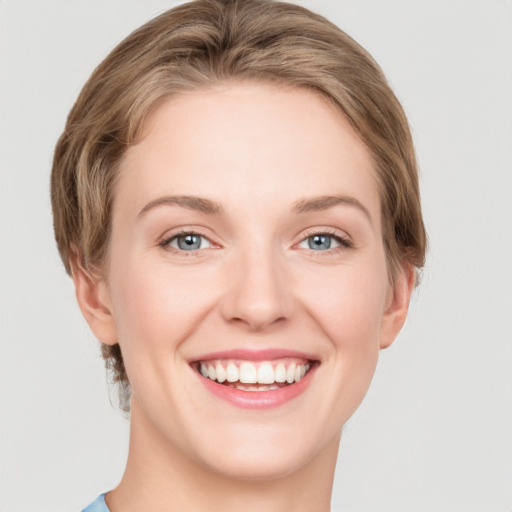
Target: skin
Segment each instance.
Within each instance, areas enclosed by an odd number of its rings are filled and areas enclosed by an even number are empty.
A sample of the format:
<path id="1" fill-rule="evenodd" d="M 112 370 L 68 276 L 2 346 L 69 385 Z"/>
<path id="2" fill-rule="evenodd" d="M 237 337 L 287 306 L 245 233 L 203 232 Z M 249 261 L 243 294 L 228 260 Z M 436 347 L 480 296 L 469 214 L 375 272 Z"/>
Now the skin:
<path id="1" fill-rule="evenodd" d="M 379 350 L 390 345 L 404 323 L 414 279 L 412 269 L 406 265 L 393 284 L 389 281 L 382 238 L 379 195 L 371 157 L 343 116 L 319 96 L 307 90 L 279 88 L 263 83 L 232 83 L 173 97 L 158 108 L 148 119 L 141 142 L 126 150 L 114 196 L 111 243 L 105 272 L 86 274 L 75 266 L 74 275 L 78 301 L 93 332 L 103 343 L 120 343 L 132 388 L 130 451 L 126 471 L 119 486 L 106 497 L 111 511 L 215 510 L 328 511 L 341 429 L 366 394 L 376 366 Z M 210 352 L 235 348 L 300 350 L 314 355 L 320 363 L 307 389 L 297 398 L 277 408 L 262 411 L 242 409 L 211 395 L 203 386 L 188 361 Z M 212 213 L 161 199 L 171 196 L 195 196 L 215 203 L 222 212 Z M 203 248 L 188 252 L 178 249 L 176 239 L 166 242 L 182 230 L 203 236 Z M 315 233 L 343 238 L 351 247 L 335 243 L 327 250 L 311 249 L 308 242 Z M 315 201 L 326 196 L 344 197 L 342 202 Z"/>

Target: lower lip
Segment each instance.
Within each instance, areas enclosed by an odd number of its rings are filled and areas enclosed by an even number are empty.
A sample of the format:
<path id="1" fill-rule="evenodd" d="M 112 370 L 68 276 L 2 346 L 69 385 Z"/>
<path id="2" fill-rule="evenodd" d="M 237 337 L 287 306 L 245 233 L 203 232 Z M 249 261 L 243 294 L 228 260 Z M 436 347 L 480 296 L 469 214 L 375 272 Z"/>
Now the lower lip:
<path id="1" fill-rule="evenodd" d="M 300 381 L 276 390 L 262 391 L 246 391 L 220 384 L 196 372 L 201 381 L 207 390 L 218 397 L 238 407 L 248 409 L 265 409 L 278 407 L 294 399 L 303 393 L 309 385 L 317 366 L 313 366 Z"/>

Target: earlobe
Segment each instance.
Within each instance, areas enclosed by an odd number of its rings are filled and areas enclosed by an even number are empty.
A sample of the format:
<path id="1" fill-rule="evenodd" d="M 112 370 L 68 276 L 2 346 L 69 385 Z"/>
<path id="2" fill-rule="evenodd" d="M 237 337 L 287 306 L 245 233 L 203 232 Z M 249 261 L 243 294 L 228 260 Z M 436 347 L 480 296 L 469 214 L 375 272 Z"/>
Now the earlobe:
<path id="1" fill-rule="evenodd" d="M 401 269 L 390 292 L 390 297 L 383 318 L 381 326 L 380 349 L 388 348 L 393 342 L 405 323 L 408 311 L 410 299 L 415 283 L 415 273 L 413 265 L 408 264 L 404 264 Z"/>
<path id="2" fill-rule="evenodd" d="M 84 317 L 96 338 L 102 343 L 110 345 L 117 343 L 117 336 L 114 319 L 112 313 L 108 288 L 105 279 L 101 276 L 100 272 L 91 272 L 85 269 L 77 255 L 70 263 L 77 301 Z"/>

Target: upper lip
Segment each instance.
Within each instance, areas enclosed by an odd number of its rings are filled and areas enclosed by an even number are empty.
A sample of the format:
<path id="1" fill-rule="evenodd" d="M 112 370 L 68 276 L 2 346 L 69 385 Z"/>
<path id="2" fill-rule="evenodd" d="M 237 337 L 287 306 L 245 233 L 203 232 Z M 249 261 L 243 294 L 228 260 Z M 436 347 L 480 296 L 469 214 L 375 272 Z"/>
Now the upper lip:
<path id="1" fill-rule="evenodd" d="M 269 361 L 284 358 L 289 358 L 306 359 L 312 361 L 318 361 L 318 357 L 310 353 L 300 351 L 276 348 L 258 349 L 242 349 L 241 348 L 207 353 L 195 358 L 191 359 L 190 363 L 201 361 L 228 359 L 235 359 L 251 361 Z"/>

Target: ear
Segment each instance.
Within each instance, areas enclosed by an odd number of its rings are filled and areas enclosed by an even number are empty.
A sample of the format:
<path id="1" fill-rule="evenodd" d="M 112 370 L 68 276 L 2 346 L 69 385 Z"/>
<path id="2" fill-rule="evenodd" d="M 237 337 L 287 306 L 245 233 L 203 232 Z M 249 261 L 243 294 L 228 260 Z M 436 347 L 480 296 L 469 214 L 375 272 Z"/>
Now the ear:
<path id="1" fill-rule="evenodd" d="M 389 295 L 387 300 L 386 309 L 382 320 L 381 327 L 380 348 L 383 349 L 391 345 L 402 328 L 406 319 L 411 295 L 415 284 L 415 274 L 414 267 L 409 264 L 404 264 L 401 268 L 393 285 L 390 285 Z"/>
<path id="2" fill-rule="evenodd" d="M 110 301 L 110 296 L 107 284 L 105 279 L 100 271 L 96 269 L 90 271 L 84 268 L 80 256 L 75 256 L 70 263 L 77 301 L 84 317 L 96 338 L 102 343 L 110 345 L 117 343 L 117 334 Z"/>

